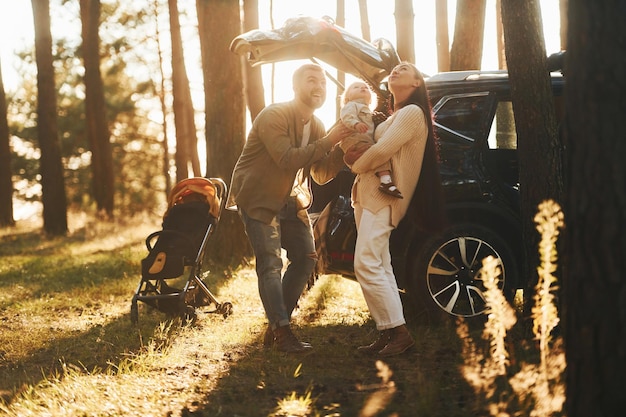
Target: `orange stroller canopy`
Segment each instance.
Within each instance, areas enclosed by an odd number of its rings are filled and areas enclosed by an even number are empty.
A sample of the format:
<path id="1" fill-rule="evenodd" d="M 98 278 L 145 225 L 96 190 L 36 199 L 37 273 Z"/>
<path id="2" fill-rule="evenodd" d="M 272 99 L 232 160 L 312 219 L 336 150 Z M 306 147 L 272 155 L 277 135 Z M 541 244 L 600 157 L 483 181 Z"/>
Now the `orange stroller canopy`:
<path id="1" fill-rule="evenodd" d="M 185 179 L 177 183 L 170 193 L 168 200 L 168 212 L 175 204 L 183 204 L 190 201 L 205 201 L 210 205 L 209 213 L 216 218 L 219 218 L 220 202 L 214 185 L 209 179 L 202 177 L 195 177 L 191 178 Z"/>

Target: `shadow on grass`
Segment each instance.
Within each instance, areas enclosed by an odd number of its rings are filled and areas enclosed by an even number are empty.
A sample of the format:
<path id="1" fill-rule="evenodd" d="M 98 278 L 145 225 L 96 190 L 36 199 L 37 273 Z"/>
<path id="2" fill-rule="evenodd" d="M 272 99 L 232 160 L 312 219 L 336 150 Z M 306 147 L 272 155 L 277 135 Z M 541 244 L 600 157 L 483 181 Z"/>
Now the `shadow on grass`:
<path id="1" fill-rule="evenodd" d="M 0 399 L 9 404 L 22 389 L 61 375 L 64 366 L 76 367 L 88 371 L 110 369 L 128 356 L 139 353 L 154 336 L 159 324 L 172 319 L 167 314 L 147 306 L 142 306 L 138 325 L 131 325 L 130 314 L 131 299 L 141 280 L 141 269 L 138 259 L 137 242 L 105 248 L 96 248 L 83 256 L 73 257 L 61 254 L 71 238 L 59 239 L 59 243 L 49 244 L 56 247 L 46 256 L 31 253 L 41 239 L 40 233 L 14 234 L 16 243 L 12 251 L 0 250 L 0 260 L 10 258 L 17 262 L 4 262 L 0 277 L 0 317 Z M 211 277 L 211 285 L 218 289 L 230 278 L 224 275 Z M 185 274 L 175 280 L 185 282 L 191 270 L 187 266 Z M 3 244 L 13 241 L 12 236 L 3 236 L 0 240 Z"/>
<path id="2" fill-rule="evenodd" d="M 97 286 L 122 276 L 137 273 L 136 267 L 127 256 L 118 256 L 114 254 L 132 250 L 134 245 L 128 244 L 114 248 L 114 251 L 98 252 L 80 256 L 73 256 L 65 254 L 44 255 L 40 254 L 26 255 L 14 260 L 0 275 L 0 291 L 6 291 L 16 284 L 28 292 L 30 298 L 37 298 L 45 294 L 70 291 L 75 288 L 87 286 Z M 19 303 L 24 300 L 14 300 Z"/>
<path id="3" fill-rule="evenodd" d="M 315 404 L 309 414 L 298 414 L 284 409 L 275 416 L 300 415 L 352 416 L 373 414 L 360 414 L 366 404 L 385 415 L 411 416 L 418 415 L 457 417 L 480 415 L 474 412 L 474 392 L 460 373 L 461 347 L 453 321 L 443 321 L 437 324 L 408 324 L 416 342 L 414 348 L 402 355 L 384 359 L 382 366 L 389 366 L 391 384 L 383 382 L 386 377 L 377 364 L 378 358 L 359 354 L 356 347 L 373 342 L 378 333 L 365 311 L 351 303 L 350 297 L 360 297 L 341 284 L 336 290 L 330 278 L 317 283 L 305 299 L 297 315 L 295 332 L 301 340 L 310 342 L 314 348 L 312 352 L 304 355 L 287 354 L 263 347 L 262 341 L 265 328 L 261 328 L 256 339 L 237 354 L 228 371 L 202 401 L 191 410 L 181 410 L 182 415 L 205 416 L 269 416 L 276 411 L 278 404 L 289 399 L 306 399 L 309 395 Z"/>
<path id="4" fill-rule="evenodd" d="M 25 255 L 30 254 L 38 256 L 45 256 L 57 254 L 62 251 L 69 245 L 84 242 L 93 239 L 93 235 L 97 234 L 96 228 L 86 226 L 77 229 L 67 236 L 63 236 L 47 237 L 42 230 L 34 230 L 30 229 L 24 230 L 17 229 L 0 236 L 0 257 L 5 256 Z"/>
<path id="5" fill-rule="evenodd" d="M 375 358 L 360 356 L 355 347 L 371 342 L 376 336 L 373 324 L 343 324 L 341 316 L 324 325 L 324 304 L 322 298 L 314 300 L 314 307 L 302 313 L 307 319 L 295 332 L 314 346 L 314 351 L 306 356 L 290 355 L 262 348 L 263 328 L 252 343 L 237 348 L 235 352 L 223 352 L 225 373 L 202 392 L 204 398 L 192 409 L 179 410 L 182 415 L 211 416 L 268 416 L 279 402 L 292 394 L 304 398 L 309 392 L 320 415 L 356 416 L 371 397 L 382 389 Z M 7 291 L 14 284 L 24 285 L 16 276 L 20 273 L 36 275 L 33 270 L 42 271 L 43 282 L 29 282 L 22 301 L 0 307 L 0 326 L 8 315 L 24 314 L 19 304 L 34 301 L 43 293 L 54 290 L 54 298 L 61 299 L 75 296 L 74 288 L 86 286 L 81 303 L 93 303 L 88 314 L 105 314 L 108 308 L 128 308 L 127 312 L 102 320 L 82 326 L 44 329 L 50 340 L 41 337 L 41 348 L 26 352 L 14 360 L 0 350 L 0 390 L 12 392 L 6 401 L 10 403 L 23 384 L 35 385 L 60 372 L 64 363 L 90 370 L 107 368 L 120 362 L 126 355 L 138 353 L 154 335 L 155 330 L 168 316 L 149 308 L 140 308 L 139 327 L 131 326 L 129 312 L 132 295 L 128 288 L 135 289 L 141 278 L 139 262 L 131 256 L 119 256 L 120 247 L 109 250 L 98 250 L 79 259 L 26 261 L 19 271 L 0 273 L 1 290 Z M 400 416 L 422 415 L 451 417 L 473 415 L 473 392 L 459 373 L 461 347 L 453 328 L 445 325 L 411 327 L 417 344 L 409 353 L 383 361 L 389 368 L 395 389 L 384 408 L 385 415 L 396 413 Z M 74 319 L 84 313 L 67 307 L 62 312 L 44 305 L 33 314 L 50 315 L 59 321 Z M 217 294 L 230 278 L 224 274 L 212 274 L 207 281 L 208 287 Z M 103 289 L 110 281 L 120 281 L 120 286 L 127 295 L 118 293 L 111 302 Z M 238 322 L 237 314 L 245 314 L 235 300 L 219 300 L 235 302 L 235 314 L 226 323 L 228 327 L 247 323 L 243 317 Z M 23 249 L 36 242 L 36 236 L 28 236 L 29 242 L 22 244 Z M 27 327 L 29 317 L 21 318 Z M 98 296 L 97 303 L 89 298 Z M 137 277 L 132 282 L 127 275 Z M 11 349 L 9 343 L 1 349 Z M 7 284 L 3 278 L 13 280 Z"/>
<path id="6" fill-rule="evenodd" d="M 85 331 L 72 331 L 71 335 L 55 338 L 46 343 L 45 348 L 38 349 L 17 360 L 3 362 L 0 366 L 0 390 L 17 394 L 22 386 L 27 385 L 35 386 L 40 382 L 52 377 L 61 375 L 64 364 L 82 368 L 88 371 L 96 369 L 106 369 L 111 364 L 119 363 L 127 354 L 139 352 L 142 347 L 152 336 L 160 318 L 156 314 L 152 314 L 130 332 L 130 316 L 126 314 L 104 325 L 97 325 L 90 327 Z"/>
<path id="7" fill-rule="evenodd" d="M 344 325 L 318 326 L 313 325 L 298 329 L 299 335 L 314 346 L 313 352 L 303 355 L 287 354 L 262 347 L 262 334 L 230 368 L 227 374 L 196 409 L 186 411 L 195 416 L 267 416 L 275 411 L 278 403 L 294 394 L 296 398 L 309 394 L 314 401 L 314 408 L 323 415 L 357 416 L 368 401 L 381 401 L 376 406 L 385 410 L 384 415 L 410 416 L 415 415 L 444 416 L 448 417 L 474 415 L 469 408 L 472 401 L 473 392 L 459 373 L 459 351 L 455 343 L 450 346 L 435 346 L 442 337 L 438 330 L 423 328 L 411 329 L 417 341 L 415 348 L 405 354 L 383 360 L 392 373 L 393 393 L 377 373 L 376 358 L 358 354 L 356 346 L 371 342 L 375 336 L 375 331 L 356 325 L 352 326 Z"/>
<path id="8" fill-rule="evenodd" d="M 132 257 L 132 251 L 135 250 L 135 258 L 139 244 L 137 240 L 123 239 L 107 239 L 106 244 L 96 240 L 92 235 L 97 233 L 87 227 L 75 230 L 70 236 L 48 238 L 40 231 L 18 231 L 0 237 L 0 260 L 2 264 L 0 271 L 0 292 L 11 294 L 12 286 L 19 285 L 21 297 L 24 293 L 30 299 L 47 294 L 66 291 L 83 286 L 93 286 L 126 275 L 136 273 L 137 260 Z M 107 233 L 101 233 L 97 238 L 115 237 L 116 229 Z M 82 243 L 93 243 L 93 248 L 89 247 L 87 251 L 79 250 Z M 10 307 L 2 302 L 0 297 L 0 308 Z M 99 242 L 103 247 L 97 247 Z M 5 298 L 11 301 L 11 296 Z"/>

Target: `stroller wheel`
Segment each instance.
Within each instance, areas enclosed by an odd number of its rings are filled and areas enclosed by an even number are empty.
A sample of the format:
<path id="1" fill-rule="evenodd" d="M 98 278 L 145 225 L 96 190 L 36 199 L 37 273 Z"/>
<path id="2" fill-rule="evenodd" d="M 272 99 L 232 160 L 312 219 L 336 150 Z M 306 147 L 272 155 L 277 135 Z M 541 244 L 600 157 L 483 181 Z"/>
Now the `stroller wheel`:
<path id="1" fill-rule="evenodd" d="M 220 305 L 218 310 L 220 314 L 222 314 L 224 318 L 226 318 L 230 315 L 232 314 L 232 309 L 233 307 L 231 303 L 230 302 L 226 302 Z"/>
<path id="2" fill-rule="evenodd" d="M 197 316 L 195 309 L 193 306 L 188 305 L 185 307 L 185 311 L 183 315 L 183 320 L 186 322 L 192 322 L 196 320 Z"/>
<path id="3" fill-rule="evenodd" d="M 138 308 L 137 301 L 135 300 L 133 300 L 131 304 L 130 315 L 131 322 L 134 326 L 135 325 L 138 323 Z"/>

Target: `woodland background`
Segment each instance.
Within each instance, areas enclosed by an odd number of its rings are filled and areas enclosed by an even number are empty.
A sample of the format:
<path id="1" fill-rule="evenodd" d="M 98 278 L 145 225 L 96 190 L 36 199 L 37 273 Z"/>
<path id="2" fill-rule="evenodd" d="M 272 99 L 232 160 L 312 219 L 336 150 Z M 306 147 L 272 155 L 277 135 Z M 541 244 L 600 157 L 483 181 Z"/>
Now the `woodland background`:
<path id="1" fill-rule="evenodd" d="M 167 191 L 180 179 L 198 175 L 228 179 L 245 139 L 246 121 L 266 104 L 260 69 L 251 68 L 227 49 L 232 39 L 242 32 L 258 27 L 258 1 L 200 0 L 189 2 L 166 1 L 32 0 L 35 45 L 20 52 L 20 87 L 8 94 L 0 82 L 0 227 L 15 226 L 15 201 L 41 201 L 42 237 L 68 234 L 68 213 L 88 211 L 104 221 L 141 212 L 160 216 Z M 540 10 L 538 0 L 457 0 L 455 11 L 447 8 L 448 2 L 436 0 L 437 22 L 438 70 L 480 69 L 486 6 L 497 8 L 500 67 L 509 69 L 518 136 L 522 204 L 527 245 L 537 247 L 530 213 L 545 199 L 553 199 L 564 207 L 567 228 L 562 259 L 564 328 L 568 359 L 568 415 L 612 415 L 610 411 L 625 408 L 619 393 L 626 377 L 626 286 L 624 273 L 626 246 L 626 149 L 621 121 L 626 111 L 626 57 L 622 52 L 626 46 L 626 2 L 618 0 L 600 2 L 561 0 L 561 47 L 566 50 L 567 101 L 565 125 L 557 126 L 550 96 Z M 222 217 L 215 255 L 220 262 L 237 264 L 250 254 L 238 217 L 231 213 Z M 388 3 L 396 18 L 397 49 L 402 60 L 414 61 L 416 16 L 421 2 L 398 0 Z M 204 109 L 194 108 L 184 56 L 187 44 L 180 24 L 183 20 L 197 30 L 204 95 Z M 352 2 L 338 0 L 335 19 L 340 26 L 347 13 L 360 13 L 363 38 L 369 39 L 367 1 Z M 80 39 L 53 38 L 50 25 L 55 18 L 79 21 L 82 29 Z M 448 38 L 448 13 L 457 14 L 453 39 Z M 205 142 L 206 160 L 200 160 L 197 141 Z M 169 49 L 162 43 L 160 33 L 169 33 Z M 536 260 L 530 260 L 529 275 L 535 270 Z"/>

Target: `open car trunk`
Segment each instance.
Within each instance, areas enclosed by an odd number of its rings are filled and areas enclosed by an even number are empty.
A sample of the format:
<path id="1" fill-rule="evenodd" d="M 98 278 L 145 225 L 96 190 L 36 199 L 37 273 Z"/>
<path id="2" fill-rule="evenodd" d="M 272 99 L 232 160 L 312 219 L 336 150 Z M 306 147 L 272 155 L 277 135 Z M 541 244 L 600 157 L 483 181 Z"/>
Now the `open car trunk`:
<path id="1" fill-rule="evenodd" d="M 252 66 L 268 63 L 302 59 L 321 60 L 339 70 L 353 75 L 367 82 L 375 93 L 383 99 L 389 95 L 381 82 L 401 60 L 390 42 L 381 38 L 370 43 L 349 33 L 344 29 L 336 25 L 332 19 L 328 17 L 317 19 L 309 17 L 296 17 L 288 20 L 283 27 L 273 30 L 253 30 L 237 36 L 230 45 L 231 51 L 246 57 Z"/>

